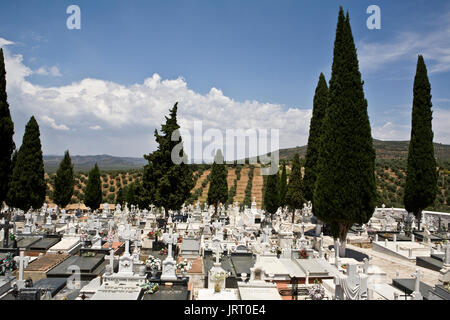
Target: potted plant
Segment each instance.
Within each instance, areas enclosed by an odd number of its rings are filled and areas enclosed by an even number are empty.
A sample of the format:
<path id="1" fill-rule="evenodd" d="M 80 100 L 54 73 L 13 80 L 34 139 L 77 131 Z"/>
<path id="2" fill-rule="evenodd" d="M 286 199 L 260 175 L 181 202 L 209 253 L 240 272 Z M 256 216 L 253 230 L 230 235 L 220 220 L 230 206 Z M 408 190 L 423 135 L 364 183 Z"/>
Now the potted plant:
<path id="1" fill-rule="evenodd" d="M 230 276 L 230 273 L 228 272 L 221 272 L 214 275 L 215 284 L 214 287 L 214 291 L 215 293 L 219 293 L 221 290 L 221 284 L 223 280 Z"/>
<path id="2" fill-rule="evenodd" d="M 185 259 L 179 263 L 177 263 L 176 268 L 178 271 L 179 269 L 181 273 L 183 278 L 186 276 L 186 272 L 191 269 L 192 265 L 192 263 L 191 261 L 187 261 L 187 259 Z"/>
<path id="3" fill-rule="evenodd" d="M 152 278 L 156 278 L 157 273 L 161 268 L 161 260 L 158 258 L 156 258 L 151 255 L 147 258 L 146 262 L 146 266 L 147 266 L 151 269 L 152 277 Z"/>

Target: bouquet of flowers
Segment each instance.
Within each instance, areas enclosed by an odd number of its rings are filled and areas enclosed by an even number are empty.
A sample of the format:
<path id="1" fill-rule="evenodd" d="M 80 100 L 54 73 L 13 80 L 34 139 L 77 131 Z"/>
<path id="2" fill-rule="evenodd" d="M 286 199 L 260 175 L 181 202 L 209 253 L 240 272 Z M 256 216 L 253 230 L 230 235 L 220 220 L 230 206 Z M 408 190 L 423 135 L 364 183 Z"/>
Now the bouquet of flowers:
<path id="1" fill-rule="evenodd" d="M 155 231 L 150 231 L 147 235 L 148 238 L 150 239 L 154 239 L 155 237 Z"/>
<path id="2" fill-rule="evenodd" d="M 0 260 L 0 275 L 3 275 L 6 271 L 10 271 L 12 270 L 14 265 L 14 261 L 11 253 L 8 253 L 6 257 L 5 258 Z"/>
<path id="3" fill-rule="evenodd" d="M 168 253 L 168 249 L 166 248 L 164 248 L 160 250 L 159 254 L 162 255 L 167 255 Z"/>
<path id="4" fill-rule="evenodd" d="M 144 289 L 144 293 L 147 294 L 152 294 L 158 291 L 159 287 L 160 286 L 156 283 L 146 281 L 142 286 L 140 287 Z"/>
<path id="5" fill-rule="evenodd" d="M 302 249 L 299 252 L 299 259 L 307 259 L 309 256 L 306 250 Z"/>
<path id="6" fill-rule="evenodd" d="M 309 297 L 313 300 L 323 300 L 323 299 L 325 296 L 325 291 L 323 287 L 318 283 L 316 283 L 308 290 L 309 292 Z"/>
<path id="7" fill-rule="evenodd" d="M 151 255 L 150 255 L 146 261 L 146 265 L 150 267 L 151 270 L 160 270 L 161 268 L 161 260 L 158 258 L 156 258 Z"/>
<path id="8" fill-rule="evenodd" d="M 180 272 L 185 272 L 191 269 L 192 265 L 192 262 L 188 261 L 186 260 L 188 259 L 184 259 L 184 260 L 176 265 L 176 269 L 182 271 Z"/>

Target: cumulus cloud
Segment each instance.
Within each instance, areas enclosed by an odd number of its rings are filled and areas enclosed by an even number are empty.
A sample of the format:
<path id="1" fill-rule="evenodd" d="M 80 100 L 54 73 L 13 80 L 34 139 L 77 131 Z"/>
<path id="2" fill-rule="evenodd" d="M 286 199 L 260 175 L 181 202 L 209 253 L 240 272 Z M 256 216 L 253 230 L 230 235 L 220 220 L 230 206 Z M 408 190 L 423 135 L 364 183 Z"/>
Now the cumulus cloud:
<path id="1" fill-rule="evenodd" d="M 69 130 L 69 128 L 65 125 L 63 124 L 57 125 L 55 119 L 54 119 L 45 115 L 40 117 L 40 120 L 45 124 L 56 130 Z"/>
<path id="2" fill-rule="evenodd" d="M 35 74 L 48 76 L 49 75 L 56 77 L 61 77 L 62 75 L 60 72 L 59 68 L 55 66 L 53 66 L 49 68 L 45 67 L 41 67 L 32 73 L 34 73 Z"/>
<path id="3" fill-rule="evenodd" d="M 253 100 L 237 101 L 227 96 L 219 88 L 212 88 L 205 94 L 198 93 L 189 88 L 186 80 L 181 77 L 174 79 L 163 79 L 156 73 L 141 83 L 126 85 L 104 80 L 89 78 L 63 86 L 44 87 L 33 83 L 26 78 L 34 73 L 24 64 L 22 55 L 6 53 L 8 97 L 11 107 L 20 110 L 21 114 L 35 115 L 41 120 L 41 124 L 58 131 L 68 131 L 69 127 L 83 134 L 94 131 L 88 140 L 96 140 L 99 145 L 105 146 L 103 140 L 108 139 L 109 154 L 138 155 L 150 152 L 149 147 L 155 145 L 151 141 L 154 129 L 159 129 L 171 107 L 178 101 L 178 117 L 181 127 L 186 130 L 192 130 L 194 121 L 202 121 L 204 131 L 213 128 L 221 130 L 225 133 L 226 129 L 280 129 L 280 148 L 306 144 L 311 114 L 311 109 L 286 108 L 281 104 L 266 103 Z M 133 143 L 137 141 L 131 137 L 132 134 L 143 137 L 145 135 L 145 143 Z M 43 67 L 34 72 L 39 74 L 51 74 L 51 69 Z M 127 150 L 122 150 L 124 136 L 130 137 Z M 76 154 L 78 146 L 61 146 L 60 150 L 73 149 Z M 119 141 L 119 136 L 122 140 L 120 149 L 114 145 L 114 141 Z M 75 143 L 67 137 L 65 143 Z M 58 153 L 52 147 L 49 152 Z M 58 73 L 55 69 L 53 75 Z M 98 135 L 101 129 L 102 135 Z"/>

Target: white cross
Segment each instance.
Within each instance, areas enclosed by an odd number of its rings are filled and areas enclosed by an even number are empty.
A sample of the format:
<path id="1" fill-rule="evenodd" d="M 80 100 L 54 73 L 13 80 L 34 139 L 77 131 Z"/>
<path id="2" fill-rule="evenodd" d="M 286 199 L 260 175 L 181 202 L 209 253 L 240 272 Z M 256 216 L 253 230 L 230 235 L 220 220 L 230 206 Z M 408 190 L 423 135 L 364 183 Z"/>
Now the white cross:
<path id="1" fill-rule="evenodd" d="M 420 279 L 423 278 L 423 275 L 419 269 L 417 269 L 415 273 L 411 276 L 414 276 L 415 278 L 415 288 L 414 292 L 419 293 L 420 291 L 419 292 L 420 286 Z"/>
<path id="2" fill-rule="evenodd" d="M 112 249 L 110 250 L 110 254 L 109 256 L 105 256 L 105 259 L 108 260 L 109 260 L 110 267 L 111 269 L 111 273 L 113 273 L 114 269 L 114 259 L 115 261 L 114 250 Z"/>
<path id="3" fill-rule="evenodd" d="M 14 259 L 16 263 L 19 262 L 19 281 L 23 281 L 24 275 L 24 270 L 28 265 L 30 258 L 29 256 L 25 257 L 24 255 L 24 251 L 21 251 L 19 257 L 14 257 Z"/>

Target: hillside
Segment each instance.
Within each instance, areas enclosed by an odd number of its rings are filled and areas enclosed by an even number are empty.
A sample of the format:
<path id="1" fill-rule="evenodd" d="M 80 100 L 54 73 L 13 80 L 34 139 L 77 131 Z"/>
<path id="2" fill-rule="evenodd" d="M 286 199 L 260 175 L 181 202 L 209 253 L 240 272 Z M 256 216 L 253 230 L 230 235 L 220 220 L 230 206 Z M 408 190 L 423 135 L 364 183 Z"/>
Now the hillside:
<path id="1" fill-rule="evenodd" d="M 377 159 L 407 159 L 409 145 L 409 141 L 384 141 L 373 139 L 373 144 L 376 150 Z M 285 160 L 291 160 L 297 151 L 301 157 L 305 157 L 307 148 L 307 146 L 298 147 L 283 149 L 279 149 L 280 155 L 280 159 Z M 442 160 L 446 160 L 450 159 L 450 145 L 436 143 L 434 144 L 435 150 L 435 155 L 437 159 Z"/>
<path id="2" fill-rule="evenodd" d="M 90 170 L 97 163 L 101 170 L 124 170 L 139 169 L 148 163 L 144 158 L 122 157 L 117 157 L 109 155 L 99 155 L 85 156 L 71 155 L 72 162 L 74 165 L 74 170 L 78 172 L 86 172 Z M 51 173 L 56 171 L 63 156 L 48 155 L 43 157 L 44 161 L 44 165 L 45 171 Z"/>

